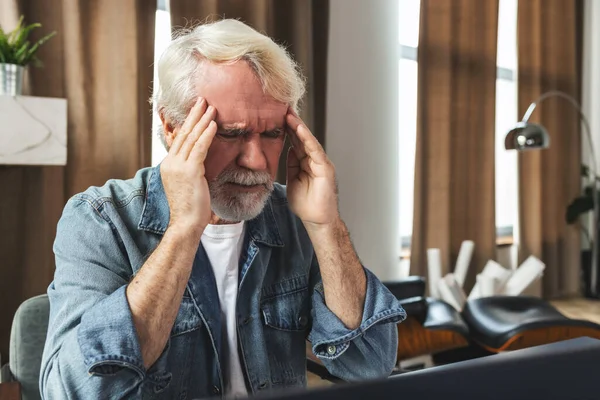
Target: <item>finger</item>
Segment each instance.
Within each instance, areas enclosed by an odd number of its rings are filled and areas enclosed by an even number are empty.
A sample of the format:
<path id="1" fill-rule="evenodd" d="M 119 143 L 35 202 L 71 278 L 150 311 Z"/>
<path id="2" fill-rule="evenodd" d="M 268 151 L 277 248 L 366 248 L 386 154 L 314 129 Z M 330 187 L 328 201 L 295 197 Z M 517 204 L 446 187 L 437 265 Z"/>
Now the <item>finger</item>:
<path id="1" fill-rule="evenodd" d="M 314 175 L 310 163 L 312 158 L 307 155 L 302 150 L 302 156 L 298 156 L 297 147 L 291 147 L 288 152 L 288 156 L 287 163 L 288 173 L 291 169 L 295 169 L 297 174 L 298 172 L 303 171 L 313 178 Z"/>
<path id="2" fill-rule="evenodd" d="M 291 129 L 288 127 L 286 130 L 286 134 L 290 139 L 291 143 L 291 147 L 296 155 L 297 158 L 300 159 L 304 157 L 306 157 L 306 153 L 305 153 L 301 142 L 297 137 L 296 133 Z"/>
<path id="3" fill-rule="evenodd" d="M 300 164 L 298 159 L 291 147 L 288 151 L 286 166 L 287 164 L 286 173 L 286 184 L 289 188 L 290 183 L 297 179 L 298 175 L 300 172 Z"/>
<path id="4" fill-rule="evenodd" d="M 299 115 L 296 112 L 292 107 L 288 107 L 288 113 L 300 119 Z"/>
<path id="5" fill-rule="evenodd" d="M 296 131 L 298 127 L 302 122 L 300 118 L 296 115 L 291 106 L 288 110 L 288 114 L 286 114 L 286 123 L 287 127 L 286 131 L 288 136 L 289 137 L 295 152 L 298 158 L 300 159 L 306 156 L 301 141 L 297 138 Z"/>
<path id="6" fill-rule="evenodd" d="M 205 100 L 200 97 L 193 106 L 180 129 L 179 129 L 171 146 L 170 151 L 171 154 L 178 154 L 178 153 L 188 134 L 193 128 L 200 119 L 204 113 L 207 105 Z"/>
<path id="7" fill-rule="evenodd" d="M 311 165 L 311 163 L 315 163 L 315 161 L 310 157 L 306 157 L 300 160 L 300 170 L 302 171 L 312 178 L 313 177 L 315 177 L 315 174 Z"/>
<path id="8" fill-rule="evenodd" d="M 189 157 L 191 150 L 195 145 L 201 135 L 204 133 L 210 122 L 214 120 L 216 116 L 216 109 L 212 106 L 208 106 L 205 112 L 198 122 L 193 128 L 191 132 L 187 136 L 179 151 L 178 155 L 186 159 Z"/>
<path id="9" fill-rule="evenodd" d="M 287 159 L 287 160 L 286 164 L 288 169 L 291 168 L 297 169 L 301 167 L 299 158 L 296 155 L 291 146 L 288 150 Z"/>
<path id="10" fill-rule="evenodd" d="M 294 131 L 296 131 L 297 130 L 299 125 L 303 124 L 303 121 L 290 109 L 288 109 L 288 113 L 286 115 L 286 122 L 289 127 Z"/>
<path id="11" fill-rule="evenodd" d="M 327 162 L 327 157 L 322 147 L 318 141 L 302 121 L 298 118 L 290 114 L 287 115 L 288 126 L 294 131 L 295 135 L 299 142 L 298 146 L 309 156 L 316 162 L 320 164 Z"/>
<path id="12" fill-rule="evenodd" d="M 215 136 L 217 131 L 217 124 L 213 119 L 204 131 L 197 140 L 192 148 L 188 159 L 195 162 L 202 163 L 205 161 L 208 151 Z"/>

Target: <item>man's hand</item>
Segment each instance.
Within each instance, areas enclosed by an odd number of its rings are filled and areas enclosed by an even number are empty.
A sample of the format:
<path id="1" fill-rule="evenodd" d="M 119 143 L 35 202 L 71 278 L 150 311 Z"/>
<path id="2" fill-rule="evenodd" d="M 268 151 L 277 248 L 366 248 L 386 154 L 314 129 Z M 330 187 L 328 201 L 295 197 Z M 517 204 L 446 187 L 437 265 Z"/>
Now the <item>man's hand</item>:
<path id="1" fill-rule="evenodd" d="M 323 284 L 325 301 L 329 309 L 350 329 L 356 329 L 361 324 L 366 293 L 366 277 L 362 266 L 355 252 L 345 225 L 339 215 L 334 167 L 321 146 L 299 117 L 290 110 L 287 115 L 288 134 L 293 146 L 288 153 L 287 166 L 287 195 L 290 208 L 302 221 L 312 242 L 319 265 Z"/>
<path id="2" fill-rule="evenodd" d="M 152 253 L 127 287 L 126 295 L 139 339 L 144 365 L 147 369 L 154 364 L 164 350 L 181 303 L 183 294 L 191 273 L 194 258 L 203 232 L 211 217 L 210 197 L 205 175 L 204 161 L 208 150 L 217 130 L 215 120 L 216 112 L 213 107 L 207 107 L 206 101 L 200 98 L 190 112 L 183 125 L 177 132 L 167 156 L 161 164 L 161 177 L 170 209 L 170 223 L 158 246 Z"/>
<path id="3" fill-rule="evenodd" d="M 293 145 L 288 154 L 287 163 L 287 195 L 291 210 L 302 220 L 307 229 L 319 228 L 328 226 L 338 222 L 339 217 L 337 197 L 337 191 L 334 166 L 317 140 L 299 117 L 290 109 L 285 119 L 288 127 L 287 132 Z"/>
<path id="4" fill-rule="evenodd" d="M 205 171 L 204 163 L 208 150 L 217 131 L 217 125 L 215 121 L 216 111 L 214 107 L 208 106 L 204 98 L 199 98 L 193 107 L 181 128 L 175 130 L 176 135 L 167 155 L 160 166 L 162 180 L 170 211 L 170 220 L 169 227 L 178 227 L 187 232 L 194 232 L 199 238 L 210 220 L 211 216 L 210 196 L 207 181 L 204 175 Z"/>

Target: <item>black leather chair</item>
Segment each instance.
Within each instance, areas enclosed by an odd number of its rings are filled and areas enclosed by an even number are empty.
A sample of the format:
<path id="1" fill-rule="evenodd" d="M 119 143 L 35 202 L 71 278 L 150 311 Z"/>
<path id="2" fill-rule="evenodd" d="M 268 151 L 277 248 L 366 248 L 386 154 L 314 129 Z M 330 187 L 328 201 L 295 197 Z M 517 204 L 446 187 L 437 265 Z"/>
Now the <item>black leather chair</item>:
<path id="1" fill-rule="evenodd" d="M 438 353 L 467 346 L 468 342 L 469 330 L 458 311 L 442 300 L 425 297 L 425 290 L 426 282 L 424 277 L 412 276 L 400 281 L 384 282 L 386 286 L 400 301 L 407 313 L 407 320 L 398 325 L 399 342 L 398 347 L 398 362 L 418 356 Z"/>
<path id="2" fill-rule="evenodd" d="M 398 362 L 423 355 L 433 355 L 436 362 L 449 363 L 501 352 L 526 348 L 581 337 L 589 337 L 600 339 L 600 325 L 590 321 L 567 318 L 545 300 L 534 297 L 518 296 L 495 296 L 468 300 L 461 314 L 443 300 L 425 297 L 425 277 L 412 276 L 404 280 L 384 283 L 388 288 L 400 301 L 407 313 L 407 319 L 398 326 L 399 339 L 398 346 Z M 313 365 L 309 362 L 309 371 L 316 373 L 326 379 L 335 381 L 336 377 L 331 377 L 324 368 Z"/>
<path id="3" fill-rule="evenodd" d="M 425 279 L 421 277 L 410 277 L 404 281 L 384 283 L 390 290 L 405 306 L 409 319 L 398 326 L 399 340 L 398 361 L 423 354 L 433 354 L 435 361 L 446 360 L 446 354 L 463 359 L 512 350 L 521 349 L 581 337 L 600 338 L 600 325 L 590 321 L 567 318 L 548 302 L 540 298 L 524 296 L 494 296 L 467 301 L 461 314 L 442 300 L 421 297 L 425 292 Z M 437 353 L 443 357 L 435 357 Z"/>
<path id="4" fill-rule="evenodd" d="M 562 314 L 547 301 L 534 297 L 520 296 L 493 296 L 468 301 L 462 313 L 462 317 L 469 327 L 470 331 L 470 338 L 476 343 L 488 351 L 495 353 L 503 351 L 515 350 L 580 337 L 591 337 L 600 339 L 600 325 L 589 321 L 568 318 Z"/>

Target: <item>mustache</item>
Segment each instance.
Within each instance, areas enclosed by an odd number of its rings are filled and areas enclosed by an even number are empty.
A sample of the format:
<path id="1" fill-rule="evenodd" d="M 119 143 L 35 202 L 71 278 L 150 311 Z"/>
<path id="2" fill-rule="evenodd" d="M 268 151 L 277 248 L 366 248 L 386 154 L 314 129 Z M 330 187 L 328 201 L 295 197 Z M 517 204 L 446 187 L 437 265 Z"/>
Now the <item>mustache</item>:
<path id="1" fill-rule="evenodd" d="M 240 185 L 250 186 L 257 185 L 265 185 L 271 191 L 273 187 L 273 182 L 269 173 L 264 171 L 253 171 L 241 168 L 228 168 L 223 170 L 216 179 L 217 183 L 222 184 L 232 183 Z"/>

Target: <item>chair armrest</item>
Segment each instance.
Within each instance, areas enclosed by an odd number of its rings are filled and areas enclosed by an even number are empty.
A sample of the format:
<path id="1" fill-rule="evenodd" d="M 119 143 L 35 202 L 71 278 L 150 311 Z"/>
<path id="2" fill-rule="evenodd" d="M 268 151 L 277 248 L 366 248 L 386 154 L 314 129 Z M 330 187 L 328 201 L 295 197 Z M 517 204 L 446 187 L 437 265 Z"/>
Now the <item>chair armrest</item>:
<path id="1" fill-rule="evenodd" d="M 21 388 L 19 382 L 8 382 L 6 383 L 0 383 L 0 399 L 5 400 L 21 400 Z"/>
<path id="2" fill-rule="evenodd" d="M 457 333 L 465 337 L 469 337 L 469 328 L 463 319 L 461 314 L 446 302 L 442 300 L 432 298 L 428 298 L 427 317 L 423 324 L 424 328 L 432 330 L 449 330 Z"/>
<path id="3" fill-rule="evenodd" d="M 382 282 L 390 291 L 393 294 L 400 300 L 413 297 L 421 297 L 425 296 L 426 285 L 426 281 L 424 277 L 418 276 L 410 276 L 401 280 L 395 281 L 388 281 Z"/>

